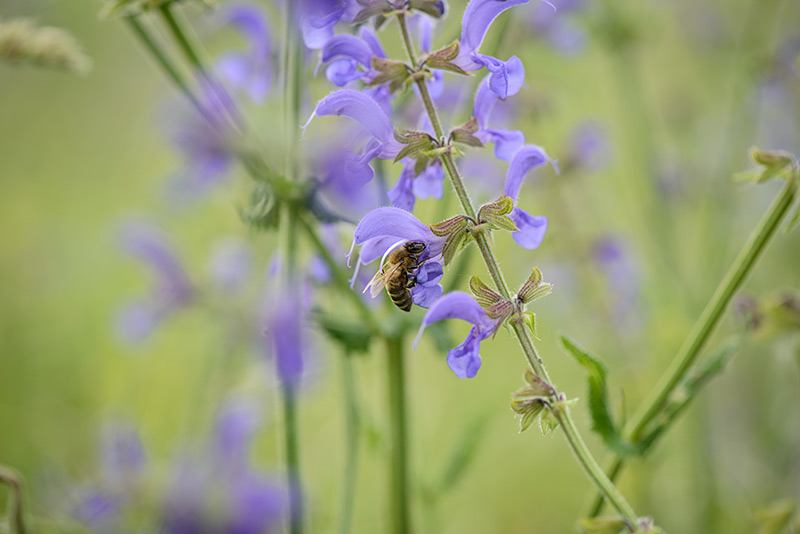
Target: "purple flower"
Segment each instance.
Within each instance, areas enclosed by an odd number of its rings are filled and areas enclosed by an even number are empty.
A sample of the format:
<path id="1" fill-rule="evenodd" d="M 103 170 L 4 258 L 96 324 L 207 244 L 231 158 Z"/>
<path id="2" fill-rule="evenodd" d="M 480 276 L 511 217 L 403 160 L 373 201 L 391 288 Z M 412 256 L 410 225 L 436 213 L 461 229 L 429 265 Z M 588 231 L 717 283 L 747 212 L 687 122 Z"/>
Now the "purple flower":
<path id="1" fill-rule="evenodd" d="M 230 238 L 218 243 L 211 254 L 210 267 L 211 279 L 218 288 L 227 293 L 233 293 L 241 289 L 246 283 L 252 267 L 251 251 L 244 242 L 234 238 Z"/>
<path id="2" fill-rule="evenodd" d="M 529 250 L 537 248 L 541 243 L 547 229 L 548 222 L 546 216 L 533 216 L 526 211 L 516 206 L 518 194 L 525 177 L 530 170 L 550 163 L 557 169 L 556 164 L 541 148 L 533 145 L 526 145 L 517 151 L 509 165 L 507 173 L 504 194 L 513 199 L 515 203 L 515 207 L 509 216 L 520 230 L 512 232 L 512 236 L 518 245 Z"/>
<path id="3" fill-rule="evenodd" d="M 366 27 L 361 27 L 359 37 L 346 34 L 333 37 L 323 46 L 320 64 L 331 62 L 326 70 L 326 76 L 334 84 L 341 87 L 354 80 L 361 79 L 366 83 L 370 82 L 377 74 L 372 67 L 372 57 L 386 58 L 386 54 L 376 34 Z"/>
<path id="4" fill-rule="evenodd" d="M 608 164 L 610 157 L 610 148 L 608 138 L 601 124 L 593 121 L 589 121 L 581 124 L 574 130 L 571 136 L 572 156 L 572 160 L 581 167 L 590 170 L 596 170 Z"/>
<path id="5" fill-rule="evenodd" d="M 341 0 L 286 0 L 290 1 L 298 1 L 300 8 L 300 25 L 305 45 L 311 49 L 320 49 L 334 36 L 334 25 L 345 16 L 345 2 Z"/>
<path id="6" fill-rule="evenodd" d="M 142 341 L 165 319 L 187 305 L 193 299 L 194 291 L 187 275 L 166 239 L 158 230 L 141 224 L 128 224 L 121 233 L 122 244 L 126 251 L 146 264 L 152 269 L 155 277 L 155 286 L 150 296 L 127 306 L 118 316 L 117 325 L 122 336 L 130 342 Z"/>
<path id="7" fill-rule="evenodd" d="M 585 1 L 581 0 L 567 0 L 558 3 L 557 9 L 552 5 L 541 3 L 534 7 L 532 11 L 531 25 L 537 35 L 542 35 L 553 48 L 565 55 L 572 56 L 583 50 L 586 44 L 586 30 L 568 15 L 584 8 Z"/>
<path id="8" fill-rule="evenodd" d="M 414 169 L 415 164 L 414 160 L 407 160 L 395 186 L 387 192 L 389 198 L 393 206 L 412 212 L 417 198 L 425 198 L 432 197 L 441 199 L 443 195 L 444 172 L 438 161 L 428 167 L 417 176 Z"/>
<path id="9" fill-rule="evenodd" d="M 417 278 L 417 286 L 411 292 L 416 304 L 424 307 L 429 305 L 441 296 L 441 286 L 438 285 L 443 273 L 441 268 L 442 254 L 445 238 L 437 236 L 429 228 L 407 211 L 393 207 L 382 207 L 369 212 L 359 223 L 355 229 L 353 245 L 362 245 L 353 281 L 356 279 L 361 264 L 367 264 L 386 255 L 389 250 L 410 241 L 423 242 L 426 246 L 424 254 L 420 257 L 421 265 L 415 274 Z M 353 247 L 347 256 L 349 261 Z"/>
<path id="10" fill-rule="evenodd" d="M 250 47 L 248 52 L 239 51 L 226 53 L 217 60 L 216 67 L 224 79 L 235 88 L 246 92 L 252 101 L 256 103 L 262 103 L 268 92 L 272 81 L 272 69 L 271 60 L 272 52 L 271 39 L 265 12 L 259 5 L 248 2 L 225 4 L 219 11 L 219 19 L 224 24 L 230 24 L 243 34 Z"/>
<path id="11" fill-rule="evenodd" d="M 489 86 L 501 99 L 516 94 L 521 88 L 524 83 L 524 68 L 519 58 L 513 56 L 505 62 L 491 56 L 480 54 L 478 50 L 484 39 L 490 25 L 503 11 L 512 7 L 528 3 L 530 0 L 470 0 L 465 10 L 462 22 L 462 29 L 459 54 L 454 63 L 467 71 L 474 71 L 485 67 L 490 71 Z"/>
<path id="12" fill-rule="evenodd" d="M 208 193 L 225 179 L 234 165 L 235 157 L 231 141 L 231 132 L 225 117 L 224 108 L 212 89 L 206 89 L 203 103 L 204 115 L 199 114 L 195 109 L 181 108 L 178 113 L 167 113 L 169 120 L 167 128 L 169 140 L 182 156 L 182 166 L 168 185 L 168 193 L 172 200 L 190 200 Z"/>
<path id="13" fill-rule="evenodd" d="M 101 457 L 104 485 L 108 488 L 124 489 L 133 485 L 139 479 L 143 472 L 145 464 L 145 453 L 137 431 L 132 425 L 117 422 L 107 427 L 101 437 Z"/>
<path id="14" fill-rule="evenodd" d="M 639 318 L 637 314 L 633 314 L 638 299 L 639 285 L 638 281 L 639 277 L 637 267 L 629 251 L 621 239 L 610 236 L 606 236 L 597 240 L 592 247 L 592 257 L 605 279 L 608 295 L 608 302 L 612 312 L 615 326 L 629 328 L 640 325 L 635 324 Z"/>
<path id="15" fill-rule="evenodd" d="M 479 353 L 480 343 L 493 335 L 499 326 L 499 321 L 490 318 L 473 297 L 463 292 L 453 292 L 441 298 L 429 309 L 423 320 L 415 344 L 415 348 L 425 328 L 431 324 L 441 320 L 455 318 L 463 320 L 473 325 L 465 340 L 459 345 L 448 352 L 447 362 L 452 371 L 460 378 L 473 378 L 477 373 L 481 365 L 481 359 Z"/>
<path id="16" fill-rule="evenodd" d="M 373 146 L 379 146 L 380 150 L 375 156 L 385 159 L 394 158 L 403 147 L 394 138 L 393 129 L 385 112 L 375 100 L 366 94 L 350 90 L 339 90 L 320 100 L 311 116 L 303 127 L 304 131 L 315 116 L 346 116 L 358 122 L 373 138 Z"/>
<path id="17" fill-rule="evenodd" d="M 120 518 L 124 508 L 124 500 L 105 491 L 94 488 L 83 488 L 77 491 L 76 501 L 71 508 L 70 515 L 79 522 L 98 534 L 112 534 L 120 531 Z"/>
<path id="18" fill-rule="evenodd" d="M 322 160 L 317 163 L 317 170 L 320 177 L 317 191 L 319 200 L 326 210 L 344 220 L 351 220 L 359 218 L 372 209 L 386 203 L 386 192 L 373 180 L 374 172 L 369 163 L 380 151 L 380 146 L 373 142 L 373 147 L 361 155 L 343 148 L 333 149 L 324 154 Z"/>
<path id="19" fill-rule="evenodd" d="M 473 113 L 478 122 L 480 129 L 475 135 L 484 143 L 495 143 L 494 153 L 497 158 L 506 161 L 510 161 L 515 153 L 525 144 L 525 138 L 524 133 L 518 130 L 493 129 L 488 126 L 490 115 L 499 101 L 499 97 L 490 88 L 490 77 L 486 77 L 479 86 L 475 97 Z"/>
<path id="20" fill-rule="evenodd" d="M 267 314 L 265 329 L 266 350 L 274 359 L 278 376 L 284 386 L 288 388 L 294 388 L 298 386 L 303 373 L 307 341 L 307 336 L 305 331 L 305 313 L 299 287 L 288 286 L 281 288 L 269 295 L 270 308 Z"/>

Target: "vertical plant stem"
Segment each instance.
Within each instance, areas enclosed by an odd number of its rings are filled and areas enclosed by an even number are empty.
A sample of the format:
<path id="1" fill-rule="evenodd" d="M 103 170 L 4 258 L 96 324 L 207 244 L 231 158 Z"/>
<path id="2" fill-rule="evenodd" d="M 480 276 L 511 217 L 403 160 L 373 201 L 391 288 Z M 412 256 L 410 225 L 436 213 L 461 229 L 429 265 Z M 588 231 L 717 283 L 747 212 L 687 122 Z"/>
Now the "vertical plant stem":
<path id="1" fill-rule="evenodd" d="M 393 534 L 407 534 L 410 530 L 408 480 L 407 433 L 404 357 L 404 339 L 400 337 L 386 338 L 387 350 L 388 392 L 389 420 L 391 428 L 390 437 L 391 456 L 390 497 L 391 521 Z"/>
<path id="2" fill-rule="evenodd" d="M 792 205 L 797 193 L 797 177 L 787 180 L 780 192 L 750 235 L 747 241 L 718 286 L 678 353 L 653 389 L 650 396 L 633 415 L 624 429 L 628 439 L 634 441 L 640 438 L 647 426 L 658 414 L 672 393 L 685 376 L 703 349 L 735 293 L 746 279 Z M 623 458 L 616 456 L 612 461 L 609 471 L 609 477 L 613 480 L 620 474 L 625 462 Z M 592 514 L 597 515 L 602 509 L 602 496 L 599 496 L 592 508 Z"/>
<path id="3" fill-rule="evenodd" d="M 24 518 L 24 509 L 22 484 L 20 475 L 14 470 L 6 466 L 0 465 L 0 482 L 9 486 L 11 495 L 10 499 L 11 505 L 10 522 L 11 534 L 27 534 L 27 530 Z"/>
<path id="4" fill-rule="evenodd" d="M 302 487 L 300 476 L 297 419 L 297 393 L 294 385 L 284 385 L 282 393 L 284 413 L 286 457 L 287 467 L 287 477 L 289 492 L 289 533 L 294 534 L 300 534 L 304 533 L 303 522 L 304 510 L 301 491 Z"/>
<path id="5" fill-rule="evenodd" d="M 631 530 L 635 529 L 638 522 L 636 514 L 623 496 L 605 474 L 586 446 L 573 422 L 568 410 L 564 408 L 554 412 L 563 430 L 569 446 L 581 466 L 598 489 L 627 521 Z M 511 299 L 511 294 L 487 236 L 482 233 L 475 233 L 474 238 L 497 289 L 504 298 Z M 512 322 L 513 329 L 525 356 L 532 369 L 547 382 L 552 383 L 542 361 L 537 353 L 530 328 L 518 322 Z M 452 154 L 447 151 L 442 157 L 446 173 L 459 199 L 465 214 L 475 219 L 476 212 Z M 422 100 L 436 135 L 441 139 L 445 136 L 437 112 L 424 80 L 417 78 L 416 83 Z M 406 50 L 413 67 L 417 64 L 412 43 L 409 36 L 403 14 L 397 16 Z"/>
<path id="6" fill-rule="evenodd" d="M 338 530 L 339 534 L 350 534 L 352 527 L 352 521 L 355 498 L 359 452 L 359 434 L 360 426 L 358 402 L 356 389 L 356 384 L 353 367 L 353 355 L 345 352 L 342 356 L 342 373 L 345 402 L 346 438 L 346 449 L 341 508 L 341 513 Z"/>

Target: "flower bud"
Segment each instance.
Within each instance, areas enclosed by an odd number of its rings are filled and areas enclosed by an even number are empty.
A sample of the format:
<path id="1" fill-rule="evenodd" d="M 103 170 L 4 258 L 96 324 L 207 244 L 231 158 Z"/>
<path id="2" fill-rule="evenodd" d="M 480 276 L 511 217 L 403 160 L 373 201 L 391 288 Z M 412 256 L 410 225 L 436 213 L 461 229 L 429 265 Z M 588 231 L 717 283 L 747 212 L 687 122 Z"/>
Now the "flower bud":
<path id="1" fill-rule="evenodd" d="M 514 203 L 513 199 L 505 195 L 501 195 L 498 199 L 490 203 L 482 205 L 478 213 L 478 222 L 488 224 L 491 228 L 504 229 L 510 231 L 518 231 L 519 229 L 514 222 L 508 215 L 514 209 Z"/>
<path id="2" fill-rule="evenodd" d="M 374 55 L 371 61 L 373 69 L 380 73 L 372 79 L 369 85 L 380 85 L 388 82 L 390 92 L 395 92 L 406 84 L 409 79 L 411 72 L 407 64 L 403 62 L 380 58 Z"/>
<path id="3" fill-rule="evenodd" d="M 517 299 L 523 304 L 526 304 L 536 299 L 544 296 L 548 294 L 552 291 L 553 285 L 549 283 L 543 283 L 543 277 L 541 272 L 538 268 L 534 267 L 530 276 L 529 277 L 520 289 L 517 295 Z"/>

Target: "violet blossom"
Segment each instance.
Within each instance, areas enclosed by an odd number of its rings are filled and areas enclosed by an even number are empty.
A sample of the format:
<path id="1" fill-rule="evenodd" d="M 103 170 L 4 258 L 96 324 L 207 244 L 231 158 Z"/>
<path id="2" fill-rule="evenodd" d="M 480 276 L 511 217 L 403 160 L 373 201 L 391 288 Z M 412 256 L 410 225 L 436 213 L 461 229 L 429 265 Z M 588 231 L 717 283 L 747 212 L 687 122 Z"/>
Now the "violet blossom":
<path id="1" fill-rule="evenodd" d="M 473 297 L 468 294 L 456 291 L 452 292 L 441 298 L 429 309 L 423 320 L 414 346 L 416 346 L 423 332 L 427 326 L 444 319 L 461 319 L 473 325 L 464 341 L 448 352 L 447 361 L 448 365 L 458 378 L 472 378 L 476 376 L 482 362 L 479 352 L 481 342 L 490 337 L 495 333 L 500 324 L 499 320 L 490 318 Z"/>
<path id="2" fill-rule="evenodd" d="M 159 324 L 182 308 L 189 304 L 194 296 L 194 290 L 184 269 L 167 240 L 157 229 L 140 224 L 131 224 L 123 228 L 121 235 L 122 245 L 127 252 L 149 266 L 153 272 L 155 283 L 150 296 L 128 305 L 117 316 L 117 326 L 122 337 L 131 342 L 140 342 L 151 334 Z"/>
<path id="3" fill-rule="evenodd" d="M 407 159 L 396 184 L 393 188 L 387 191 L 387 195 L 393 206 L 412 212 L 417 198 L 424 198 L 433 197 L 441 200 L 443 194 L 444 170 L 438 161 L 430 165 L 417 176 L 415 170 L 415 161 Z"/>
<path id="4" fill-rule="evenodd" d="M 360 28 L 358 37 L 353 35 L 345 34 L 331 37 L 322 49 L 320 64 L 330 63 L 326 70 L 326 76 L 331 82 L 340 87 L 344 86 L 352 81 L 360 79 L 368 84 L 377 74 L 372 65 L 372 57 L 386 58 L 386 54 L 378 37 L 373 31 L 364 26 Z"/>
<path id="5" fill-rule="evenodd" d="M 295 284 L 291 284 L 286 287 L 281 287 L 269 295 L 269 307 L 264 326 L 264 349 L 273 359 L 276 367 L 277 375 L 284 387 L 289 388 L 297 388 L 302 377 L 308 342 L 305 330 L 305 311 L 300 287 Z"/>
<path id="6" fill-rule="evenodd" d="M 507 173 L 504 194 L 514 200 L 515 207 L 509 216 L 516 225 L 519 230 L 512 232 L 512 236 L 517 244 L 529 250 L 537 248 L 541 243 L 546 232 L 548 221 L 545 216 L 534 216 L 517 206 L 517 198 L 522 184 L 527 173 L 534 168 L 543 166 L 549 162 L 557 171 L 557 162 L 553 161 L 541 148 L 533 145 L 526 145 L 517 151 L 509 165 Z"/>
<path id="7" fill-rule="evenodd" d="M 285 0 L 289 2 L 297 1 L 299 5 L 299 23 L 305 45 L 311 49 L 321 49 L 334 35 L 334 25 L 345 16 L 347 11 L 346 4 L 355 3 L 348 0 Z"/>
<path id="8" fill-rule="evenodd" d="M 521 88 L 524 83 L 525 72 L 522 63 L 516 55 L 505 61 L 477 52 L 492 22 L 504 11 L 512 7 L 528 3 L 530 0 L 470 0 L 465 10 L 462 22 L 462 33 L 459 41 L 460 45 L 459 54 L 452 62 L 466 71 L 474 71 L 485 67 L 490 71 L 489 82 L 489 88 L 501 98 L 516 94 Z"/>
<path id="9" fill-rule="evenodd" d="M 227 293 L 233 293 L 238 291 L 246 284 L 252 268 L 252 254 L 246 243 L 236 238 L 227 238 L 217 244 L 212 252 L 209 268 L 212 282 L 221 290 Z"/>
<path id="10" fill-rule="evenodd" d="M 245 38 L 249 45 L 249 52 L 237 51 L 225 53 L 216 61 L 216 69 L 227 82 L 236 89 L 244 91 L 254 103 L 261 103 L 265 99 L 272 81 L 272 65 L 271 61 L 272 51 L 271 38 L 266 14 L 261 6 L 252 2 L 227 3 L 219 9 L 218 16 L 222 24 L 229 24 L 236 28 Z"/>
<path id="11" fill-rule="evenodd" d="M 355 230 L 353 245 L 347 256 L 349 261 L 354 246 L 361 245 L 356 271 L 352 281 L 356 279 L 361 264 L 368 264 L 377 259 L 383 257 L 392 249 L 410 241 L 425 243 L 426 248 L 420 259 L 421 264 L 415 274 L 417 282 L 411 293 L 415 304 L 425 307 L 430 305 L 440 297 L 443 291 L 439 282 L 443 275 L 443 262 L 442 253 L 446 238 L 435 235 L 430 228 L 422 223 L 409 212 L 395 207 L 384 207 L 373 210 L 361 219 Z"/>
<path id="12" fill-rule="evenodd" d="M 586 47 L 587 37 L 585 29 L 577 22 L 572 14 L 584 9 L 586 4 L 584 0 L 562 0 L 556 3 L 557 10 L 553 5 L 542 3 L 535 6 L 532 11 L 531 25 L 536 35 L 542 36 L 550 46 L 564 55 L 573 56 L 582 51 Z"/>
<path id="13" fill-rule="evenodd" d="M 479 86 L 475 96 L 473 114 L 478 122 L 479 130 L 474 135 L 484 143 L 494 143 L 494 153 L 497 158 L 506 161 L 510 161 L 515 153 L 525 144 L 525 138 L 524 133 L 518 130 L 494 129 L 489 127 L 489 118 L 500 99 L 490 88 L 490 77 L 486 77 Z"/>

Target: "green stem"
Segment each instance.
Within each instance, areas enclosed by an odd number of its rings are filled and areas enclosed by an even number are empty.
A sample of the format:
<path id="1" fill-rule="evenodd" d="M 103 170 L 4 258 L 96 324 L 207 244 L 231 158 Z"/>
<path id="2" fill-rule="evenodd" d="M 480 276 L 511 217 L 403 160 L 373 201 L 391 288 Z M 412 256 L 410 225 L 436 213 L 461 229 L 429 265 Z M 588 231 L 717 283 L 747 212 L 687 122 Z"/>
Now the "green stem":
<path id="1" fill-rule="evenodd" d="M 629 524 L 632 529 L 637 525 L 637 516 L 624 497 L 607 477 L 580 436 L 569 413 L 565 408 L 555 412 L 572 452 L 597 488 L 614 506 Z M 477 245 L 497 289 L 504 298 L 510 300 L 512 295 L 502 273 L 488 238 L 484 233 L 478 232 L 473 235 Z M 527 326 L 518 322 L 512 322 L 513 329 L 528 362 L 532 369 L 547 382 L 552 383 L 533 342 L 533 334 Z M 475 218 L 476 212 L 452 154 L 447 152 L 442 157 L 445 170 L 466 215 Z M 435 133 L 440 138 L 445 137 L 437 111 L 423 80 L 417 78 L 416 83 Z M 397 16 L 406 50 L 412 65 L 417 66 L 413 45 L 410 39 L 403 14 Z"/>
<path id="2" fill-rule="evenodd" d="M 129 16 L 122 19 L 150 53 L 169 79 L 184 96 L 193 104 L 196 109 L 208 119 L 209 117 L 207 112 L 193 93 L 184 79 L 177 69 L 172 63 L 165 53 L 148 32 L 140 23 L 136 17 Z"/>
<path id="3" fill-rule="evenodd" d="M 298 444 L 296 390 L 292 385 L 285 385 L 282 391 L 284 414 L 287 473 L 289 493 L 289 533 L 294 534 L 300 534 L 304 533 L 303 522 L 303 505 L 299 472 L 299 449 Z"/>
<path id="4" fill-rule="evenodd" d="M 700 354 L 721 318 L 736 291 L 740 288 L 792 205 L 797 193 L 796 177 L 787 180 L 780 192 L 750 235 L 747 241 L 722 280 L 679 351 L 648 398 L 633 415 L 626 425 L 624 430 L 629 440 L 634 441 L 641 437 L 648 425 L 658 414 L 672 393 Z M 619 457 L 614 457 L 609 472 L 613 480 L 622 470 L 625 460 Z M 602 497 L 598 497 L 592 509 L 594 516 L 602 510 Z"/>
<path id="5" fill-rule="evenodd" d="M 357 393 L 355 389 L 356 385 L 353 368 L 353 358 L 351 354 L 344 354 L 342 358 L 342 373 L 345 402 L 346 434 L 346 449 L 340 522 L 338 530 L 339 534 L 350 534 L 352 527 L 352 521 L 355 496 L 359 451 L 359 430 L 360 426 Z"/>
<path id="6" fill-rule="evenodd" d="M 298 164 L 296 154 L 296 147 L 300 123 L 299 118 L 300 97 L 299 92 L 302 67 L 302 60 L 300 46 L 301 42 L 296 27 L 296 2 L 287 2 L 283 54 L 281 60 L 282 66 L 283 108 L 283 126 L 286 149 L 284 153 L 284 173 L 291 180 L 296 179 Z"/>
<path id="7" fill-rule="evenodd" d="M 11 495 L 11 503 L 10 526 L 12 534 L 27 534 L 27 529 L 24 519 L 22 482 L 19 474 L 14 470 L 6 466 L 0 465 L 0 482 L 7 484 L 9 486 Z"/>
<path id="8" fill-rule="evenodd" d="M 389 419 L 391 430 L 390 442 L 391 452 L 390 503 L 392 530 L 392 534 L 407 534 L 410 530 L 408 478 L 407 437 L 407 427 L 405 393 L 404 348 L 404 339 L 400 337 L 386 339 L 387 353 Z"/>
<path id="9" fill-rule="evenodd" d="M 373 311 L 369 309 L 358 293 L 351 288 L 347 276 L 338 263 L 334 259 L 329 251 L 322 241 L 315 228 L 304 214 L 298 214 L 298 219 L 301 225 L 323 259 L 333 274 L 335 282 L 343 292 L 348 296 L 372 331 L 376 333 L 381 333 L 381 328 L 375 318 Z"/>

